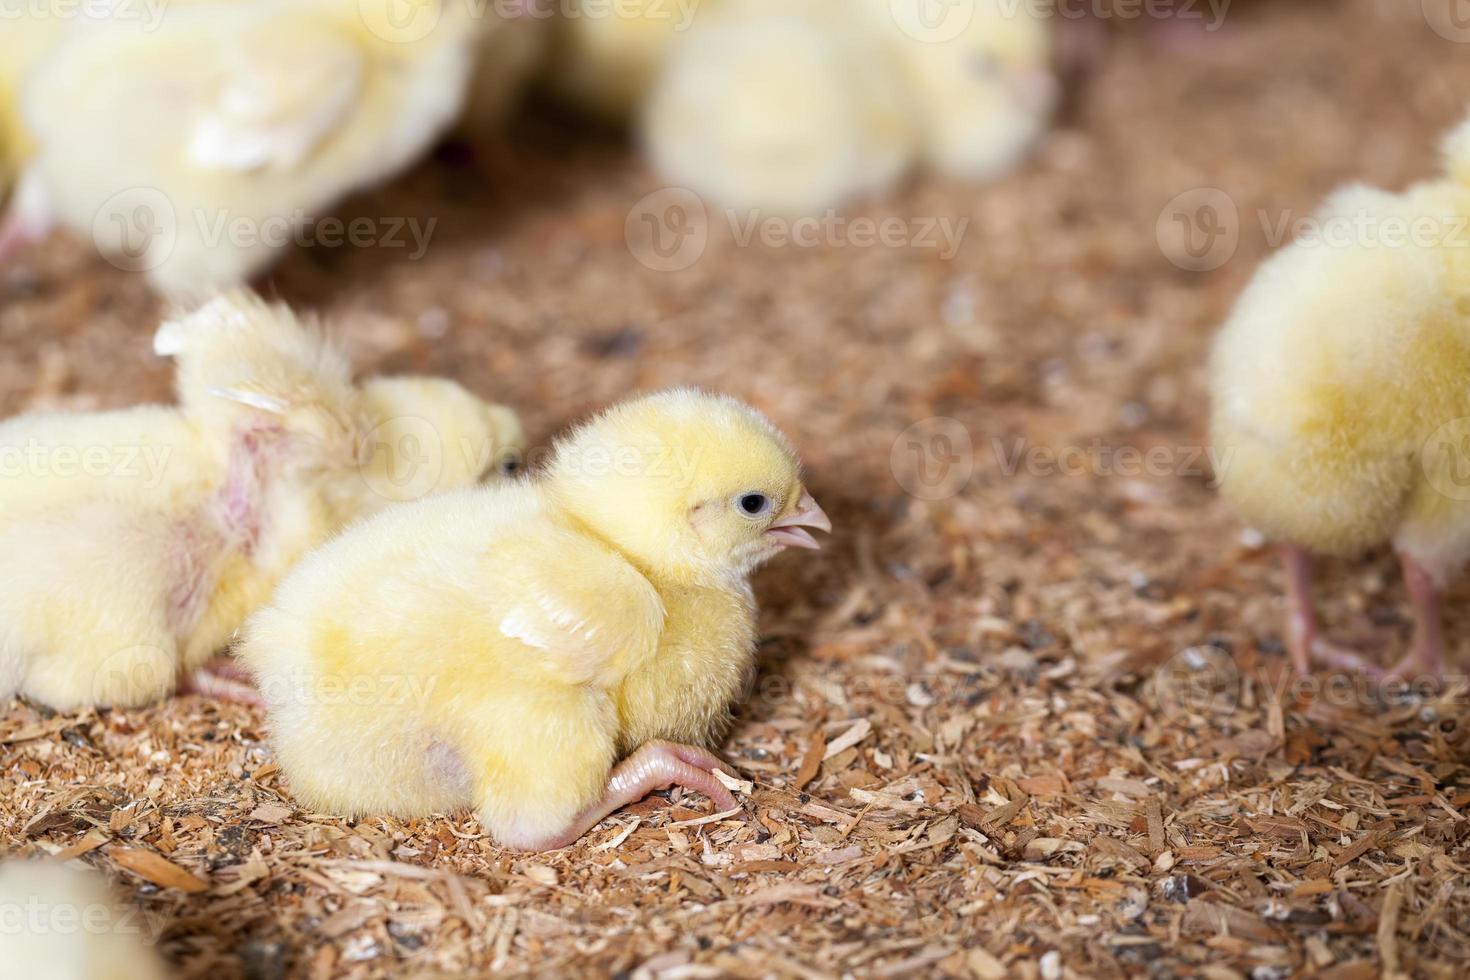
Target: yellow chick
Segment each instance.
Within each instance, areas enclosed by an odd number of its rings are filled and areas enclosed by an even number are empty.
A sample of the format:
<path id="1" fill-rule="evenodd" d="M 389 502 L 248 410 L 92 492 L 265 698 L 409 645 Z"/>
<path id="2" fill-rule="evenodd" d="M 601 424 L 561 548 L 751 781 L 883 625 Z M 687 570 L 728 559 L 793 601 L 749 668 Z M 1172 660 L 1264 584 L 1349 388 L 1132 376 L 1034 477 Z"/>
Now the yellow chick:
<path id="1" fill-rule="evenodd" d="M 344 357 L 315 327 L 251 296 L 234 293 L 159 328 L 154 348 L 177 359 L 178 407 L 153 405 L 112 412 L 32 414 L 0 425 L 0 695 L 22 693 L 63 710 L 86 704 L 140 705 L 167 695 L 182 677 L 206 692 L 250 697 L 222 677 L 198 673 L 305 552 L 348 523 L 409 496 L 412 489 L 378 478 L 399 448 L 393 437 L 407 427 L 471 451 L 480 469 L 444 452 L 424 492 L 462 487 L 499 468 L 522 447 L 519 427 L 505 410 L 484 405 L 445 382 L 382 379 L 355 389 Z"/>
<path id="2" fill-rule="evenodd" d="M 555 27 L 547 71 L 548 88 L 571 104 L 594 113 L 615 124 L 630 121 L 642 105 L 668 53 L 696 20 L 725 0 L 623 0 L 610 4 L 602 0 L 564 0 Z"/>
<path id="3" fill-rule="evenodd" d="M 1305 674 L 1314 659 L 1333 666 L 1382 673 L 1381 669 L 1321 638 L 1310 594 L 1308 552 L 1347 556 L 1390 541 L 1398 553 L 1418 624 L 1411 649 L 1391 674 L 1442 673 L 1444 656 L 1439 604 L 1441 590 L 1470 556 L 1470 507 L 1464 453 L 1470 429 L 1470 257 L 1465 230 L 1470 211 L 1469 129 L 1461 129 L 1446 144 L 1453 178 L 1418 185 L 1399 195 L 1359 186 L 1340 190 L 1315 217 L 1317 231 L 1294 242 L 1262 265 L 1216 340 L 1210 366 L 1213 438 L 1220 460 L 1220 491 L 1248 523 L 1284 548 L 1289 606 L 1287 635 L 1295 670 Z"/>
<path id="4" fill-rule="evenodd" d="M 0 909 L 5 915 L 0 937 L 0 980 L 147 980 L 162 980 L 171 973 L 149 943 L 152 939 L 141 911 L 113 896 L 102 877 L 52 861 L 14 859 L 0 866 Z"/>
<path id="5" fill-rule="evenodd" d="M 77 25 L 28 74 L 22 95 L 23 116 L 37 148 L 28 166 L 46 217 L 91 238 L 114 263 L 142 272 L 164 293 L 192 301 L 247 282 L 294 242 L 310 240 L 312 224 L 337 200 L 402 171 L 460 116 L 484 10 L 469 0 L 415 0 L 375 3 L 352 0 L 191 0 L 164 5 L 157 23 L 123 15 Z M 379 230 L 383 244 L 404 238 L 387 226 Z"/>
<path id="6" fill-rule="evenodd" d="M 389 510 L 341 535 L 309 556 L 246 627 L 238 652 L 266 701 L 275 752 L 294 792 L 309 805 L 330 812 L 413 816 L 474 806 L 485 829 L 505 847 L 551 850 L 571 843 L 611 812 L 657 788 L 676 784 L 706 794 L 723 810 L 735 805 L 704 746 L 721 735 L 753 663 L 756 609 L 748 578 L 754 568 L 787 547 L 817 548 L 806 528 L 830 530 L 830 522 L 802 485 L 798 462 L 787 440 L 753 409 L 731 399 L 681 389 L 626 402 L 575 430 L 556 445 L 545 472 L 517 483 L 438 497 Z"/>
<path id="7" fill-rule="evenodd" d="M 992 179 L 1012 169 L 1042 135 L 1062 93 L 1054 66 L 1053 12 L 1045 4 L 1010 0 L 967 0 L 961 3 L 936 4 L 931 0 L 861 0 L 871 20 L 889 40 L 902 69 L 901 85 L 907 90 L 917 125 L 922 163 L 944 174 L 967 179 Z"/>
<path id="8" fill-rule="evenodd" d="M 916 131 L 895 63 L 872 33 L 861 28 L 846 2 L 775 3 L 770 0 L 732 0 L 699 22 L 672 50 L 648 100 L 641 126 L 643 143 L 655 168 L 668 180 L 729 207 L 804 215 L 892 185 L 911 165 L 916 151 Z"/>

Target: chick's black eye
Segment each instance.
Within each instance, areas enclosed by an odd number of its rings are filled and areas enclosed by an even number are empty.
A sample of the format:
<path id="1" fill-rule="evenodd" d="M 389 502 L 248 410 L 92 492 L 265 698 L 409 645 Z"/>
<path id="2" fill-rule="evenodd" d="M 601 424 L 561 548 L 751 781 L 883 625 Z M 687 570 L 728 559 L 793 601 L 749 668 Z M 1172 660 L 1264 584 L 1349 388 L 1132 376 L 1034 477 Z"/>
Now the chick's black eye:
<path id="1" fill-rule="evenodd" d="M 522 461 L 519 455 L 512 453 L 503 458 L 499 467 L 501 474 L 508 476 L 513 475 L 521 469 Z"/>
<path id="2" fill-rule="evenodd" d="M 766 512 L 770 506 L 770 499 L 762 493 L 751 492 L 741 495 L 737 500 L 737 505 L 742 513 L 748 516 L 758 516 Z"/>

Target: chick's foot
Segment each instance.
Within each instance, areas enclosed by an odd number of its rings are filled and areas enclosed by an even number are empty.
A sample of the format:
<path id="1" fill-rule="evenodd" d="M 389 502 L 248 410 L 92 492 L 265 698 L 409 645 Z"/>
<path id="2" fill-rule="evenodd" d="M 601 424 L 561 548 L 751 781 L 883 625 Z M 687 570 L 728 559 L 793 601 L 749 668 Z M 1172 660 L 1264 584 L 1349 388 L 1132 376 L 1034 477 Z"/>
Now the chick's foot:
<path id="1" fill-rule="evenodd" d="M 656 740 L 644 745 L 617 765 L 611 772 L 602 798 L 579 815 L 565 832 L 530 850 L 555 850 L 572 844 L 609 814 L 660 789 L 677 786 L 702 793 L 714 802 L 717 812 L 732 810 L 737 806 L 735 798 L 714 774 L 714 770 L 728 771 L 729 767 L 712 754 L 698 747 Z"/>
<path id="2" fill-rule="evenodd" d="M 217 657 L 180 679 L 179 694 L 196 694 L 209 698 L 259 706 L 264 706 L 264 701 L 248 673 L 229 657 Z"/>
<path id="3" fill-rule="evenodd" d="M 1440 600 L 1440 588 L 1432 574 L 1413 558 L 1407 555 L 1400 555 L 1403 576 L 1415 615 L 1415 631 L 1410 652 L 1397 664 L 1388 671 L 1389 676 L 1410 680 L 1428 678 L 1438 681 L 1443 679 L 1445 671 L 1445 647 Z"/>
<path id="4" fill-rule="evenodd" d="M 1281 549 L 1287 585 L 1287 617 L 1286 632 L 1294 669 L 1299 676 L 1309 676 L 1314 662 L 1333 669 L 1361 673 L 1375 677 L 1382 676 L 1385 671 L 1360 654 L 1334 644 L 1320 637 L 1317 617 L 1310 587 L 1310 558 L 1302 548 L 1290 546 Z"/>

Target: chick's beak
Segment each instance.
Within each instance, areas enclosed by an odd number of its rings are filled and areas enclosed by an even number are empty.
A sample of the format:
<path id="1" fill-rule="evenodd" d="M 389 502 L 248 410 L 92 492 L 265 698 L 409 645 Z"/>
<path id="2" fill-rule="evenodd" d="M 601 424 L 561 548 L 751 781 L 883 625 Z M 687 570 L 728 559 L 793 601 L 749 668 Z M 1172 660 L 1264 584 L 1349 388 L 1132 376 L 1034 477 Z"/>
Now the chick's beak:
<path id="1" fill-rule="evenodd" d="M 829 532 L 833 529 L 830 520 L 808 491 L 803 489 L 795 510 L 790 514 L 779 519 L 770 526 L 765 533 L 783 547 L 793 547 L 818 551 L 820 545 L 807 529 L 812 529 Z"/>

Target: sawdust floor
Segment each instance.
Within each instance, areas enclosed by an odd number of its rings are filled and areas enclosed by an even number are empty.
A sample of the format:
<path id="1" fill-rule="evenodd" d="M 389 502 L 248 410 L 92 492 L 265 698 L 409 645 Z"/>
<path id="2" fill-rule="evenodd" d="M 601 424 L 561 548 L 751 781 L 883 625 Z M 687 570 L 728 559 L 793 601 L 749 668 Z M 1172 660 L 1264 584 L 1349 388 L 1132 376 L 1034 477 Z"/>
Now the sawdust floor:
<path id="1" fill-rule="evenodd" d="M 487 189 L 462 153 L 443 153 L 391 188 L 350 203 L 347 215 L 440 215 L 432 249 L 417 263 L 395 250 L 298 252 L 275 274 L 276 291 L 343 322 L 362 370 L 445 372 L 520 407 L 538 438 L 631 391 L 694 382 L 751 400 L 793 435 L 839 531 L 821 554 L 785 557 L 759 576 L 763 631 L 760 678 L 723 750 L 757 784 L 739 818 L 703 823 L 704 799 L 656 796 L 608 821 L 566 852 L 526 857 L 498 850 L 468 815 L 350 823 L 297 808 L 275 767 L 254 710 L 185 697 L 149 710 L 52 716 L 17 702 L 0 719 L 0 832 L 5 852 L 68 851 L 114 876 L 160 932 L 161 949 L 185 976 L 311 977 L 531 972 L 566 975 L 1019 976 L 1463 976 L 1470 950 L 1465 687 L 1407 695 L 1342 685 L 1302 691 L 1281 680 L 1279 573 L 1216 501 L 1200 457 L 1207 414 L 1202 365 L 1210 334 L 1267 248 L 1268 230 L 1349 178 L 1399 186 L 1431 172 L 1435 134 L 1459 117 L 1470 88 L 1470 51 L 1427 30 L 1417 2 L 1242 3 L 1215 36 L 1126 28 L 1032 165 L 995 187 L 919 182 L 863 214 L 971 221 L 951 261 L 926 248 L 741 248 L 716 214 L 704 256 L 684 272 L 646 269 L 625 246 L 625 216 L 658 181 L 611 140 L 574 139 L 561 122 L 533 116 L 478 163 L 495 177 Z M 109 268 L 76 241 L 55 241 L 4 274 L 0 408 L 115 406 L 167 396 L 168 372 L 147 350 L 159 308 L 139 282 Z M 1410 627 L 1390 555 L 1333 565 L 1322 584 L 1335 637 L 1395 657 Z M 1190 273 L 1165 260 L 1155 226 L 1169 199 L 1197 187 L 1223 188 L 1239 211 L 1239 250 L 1218 270 Z M 156 852 L 206 884 L 195 894 L 149 882 L 130 848 Z M 1470 662 L 1470 616 L 1452 609 L 1460 670 Z M 924 500 L 946 471 L 955 495 Z"/>

